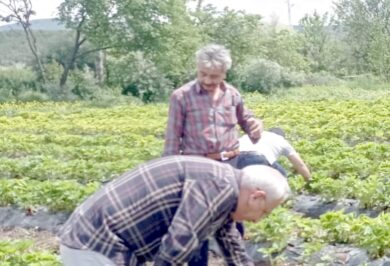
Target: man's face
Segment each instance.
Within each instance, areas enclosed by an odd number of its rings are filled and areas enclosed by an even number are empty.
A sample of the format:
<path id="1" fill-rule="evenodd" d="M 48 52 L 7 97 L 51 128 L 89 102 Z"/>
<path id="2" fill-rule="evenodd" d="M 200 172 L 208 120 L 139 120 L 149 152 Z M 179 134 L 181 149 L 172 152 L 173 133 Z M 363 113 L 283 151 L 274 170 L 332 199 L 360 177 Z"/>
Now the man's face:
<path id="1" fill-rule="evenodd" d="M 267 216 L 275 208 L 281 203 L 277 201 L 275 202 L 268 202 L 266 199 L 266 195 L 264 191 L 257 190 L 251 193 L 246 199 L 240 210 L 238 210 L 233 214 L 232 218 L 237 221 L 247 221 L 256 223 Z"/>
<path id="2" fill-rule="evenodd" d="M 214 92 L 225 78 L 226 76 L 226 72 L 218 68 L 208 68 L 200 64 L 197 67 L 197 78 L 199 82 L 204 89 L 209 92 Z"/>

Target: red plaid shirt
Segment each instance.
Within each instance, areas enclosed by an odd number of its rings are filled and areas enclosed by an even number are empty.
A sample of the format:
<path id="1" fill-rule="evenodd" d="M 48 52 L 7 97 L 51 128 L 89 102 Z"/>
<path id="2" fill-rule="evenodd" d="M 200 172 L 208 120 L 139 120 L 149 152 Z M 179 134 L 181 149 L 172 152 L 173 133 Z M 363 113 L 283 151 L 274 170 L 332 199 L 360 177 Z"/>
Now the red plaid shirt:
<path id="1" fill-rule="evenodd" d="M 203 155 L 236 149 L 239 145 L 238 138 L 238 131 L 236 125 L 239 124 L 244 131 L 248 134 L 248 129 L 247 120 L 254 116 L 245 108 L 240 94 L 234 87 L 224 82 L 221 85 L 222 92 L 214 107 L 208 92 L 203 89 L 197 81 L 193 81 L 172 92 L 170 100 L 169 116 L 165 139 L 164 155 L 176 155 L 180 154 Z"/>

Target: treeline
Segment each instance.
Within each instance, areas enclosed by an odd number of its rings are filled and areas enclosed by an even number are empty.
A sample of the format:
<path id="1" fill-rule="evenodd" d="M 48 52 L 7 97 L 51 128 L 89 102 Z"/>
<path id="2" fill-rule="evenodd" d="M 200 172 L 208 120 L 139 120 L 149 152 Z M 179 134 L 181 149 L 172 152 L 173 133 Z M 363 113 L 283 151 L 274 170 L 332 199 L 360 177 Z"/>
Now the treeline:
<path id="1" fill-rule="evenodd" d="M 53 42 L 48 33 L 43 33 L 44 40 L 37 37 L 38 57 L 31 56 L 29 68 L 8 68 L 0 71 L 0 101 L 14 99 L 94 99 L 132 95 L 146 102 L 164 100 L 172 89 L 195 76 L 194 52 L 204 44 L 213 42 L 225 45 L 231 50 L 234 62 L 227 79 L 244 91 L 256 91 L 267 93 L 276 88 L 286 88 L 308 84 L 313 85 L 337 84 L 343 80 L 357 80 L 361 86 L 369 86 L 374 82 L 387 82 L 390 78 L 390 2 L 383 0 L 339 0 L 334 3 L 334 16 L 309 14 L 302 18 L 295 30 L 280 26 L 277 22 L 265 23 L 261 16 L 228 9 L 219 12 L 213 5 L 202 5 L 203 1 L 198 1 L 196 10 L 187 8 L 191 1 L 177 0 L 132 1 L 126 0 L 66 0 L 59 6 L 59 19 L 68 30 L 61 33 L 60 42 Z M 1 33 L 3 38 L 13 38 L 11 34 Z M 4 13 L 0 18 L 11 20 Z M 16 9 L 31 15 L 28 10 Z M 27 0 L 18 0 L 21 4 Z"/>

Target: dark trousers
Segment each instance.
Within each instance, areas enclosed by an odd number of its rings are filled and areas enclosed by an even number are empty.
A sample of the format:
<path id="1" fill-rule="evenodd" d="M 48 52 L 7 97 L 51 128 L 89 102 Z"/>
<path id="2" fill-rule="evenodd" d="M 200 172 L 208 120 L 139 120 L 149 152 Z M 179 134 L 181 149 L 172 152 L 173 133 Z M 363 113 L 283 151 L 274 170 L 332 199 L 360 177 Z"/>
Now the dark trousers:
<path id="1" fill-rule="evenodd" d="M 247 166 L 259 164 L 260 165 L 265 165 L 270 166 L 279 171 L 283 176 L 287 177 L 287 173 L 285 169 L 277 162 L 275 162 L 271 165 L 265 157 L 265 156 L 259 154 L 255 152 L 243 152 L 238 156 L 237 165 L 237 169 L 241 169 Z"/>
<path id="2" fill-rule="evenodd" d="M 200 247 L 201 248 L 196 251 L 195 252 L 192 258 L 188 263 L 188 266 L 207 266 L 208 264 L 208 240 L 207 240 L 203 242 L 202 242 Z M 235 168 L 237 168 L 237 164 L 238 156 L 237 156 L 232 159 L 222 162 L 228 164 Z M 238 225 L 238 222 L 237 224 L 237 228 L 242 235 L 243 235 L 243 231 L 244 229 L 242 224 Z"/>

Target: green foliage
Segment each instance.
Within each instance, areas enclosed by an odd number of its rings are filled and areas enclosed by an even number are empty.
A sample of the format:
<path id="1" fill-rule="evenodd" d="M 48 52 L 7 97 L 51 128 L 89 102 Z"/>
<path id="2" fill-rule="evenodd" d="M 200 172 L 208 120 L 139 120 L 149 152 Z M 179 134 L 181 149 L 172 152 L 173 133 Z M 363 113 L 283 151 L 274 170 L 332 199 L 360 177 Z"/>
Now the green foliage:
<path id="1" fill-rule="evenodd" d="M 0 266 L 28 265 L 31 266 L 60 266 L 61 264 L 58 256 L 54 254 L 47 251 L 35 251 L 31 250 L 34 244 L 32 241 L 0 241 Z"/>
<path id="2" fill-rule="evenodd" d="M 257 59 L 249 62 L 241 67 L 237 72 L 239 83 L 241 88 L 246 91 L 251 92 L 257 91 L 262 92 L 269 93 L 273 87 L 277 87 L 281 84 L 282 76 L 282 67 L 278 64 L 274 62 L 263 59 Z"/>
<path id="3" fill-rule="evenodd" d="M 283 86 L 288 88 L 291 87 L 296 87 L 301 86 L 305 83 L 306 79 L 306 76 L 304 72 L 298 72 L 290 71 L 286 69 L 285 68 L 282 72 L 282 78 L 281 76 Z"/>
<path id="4" fill-rule="evenodd" d="M 303 53 L 308 61 L 310 65 L 311 72 L 327 71 L 331 67 L 332 53 L 332 45 L 328 28 L 330 27 L 329 17 L 327 12 L 321 17 L 316 11 L 311 15 L 306 15 L 301 19 L 299 24 L 303 27 L 302 35 L 303 37 Z"/>
<path id="5" fill-rule="evenodd" d="M 287 30 L 275 30 L 270 32 L 263 42 L 264 49 L 266 50 L 266 58 L 277 63 L 282 66 L 287 68 L 293 71 L 307 71 L 309 66 L 306 58 L 301 54 L 302 46 L 303 46 L 302 41 L 300 37 L 297 33 Z"/>
<path id="6" fill-rule="evenodd" d="M 37 206 L 46 206 L 52 211 L 63 211 L 70 212 L 74 210 L 74 208 L 99 188 L 100 184 L 96 182 L 91 182 L 83 185 L 73 180 L 67 180 L 63 181 L 59 180 L 51 181 L 40 181 L 25 179 L 15 179 L 11 180 L 0 179 L 0 190 L 1 194 L 0 199 L 1 205 L 16 205 L 24 208 L 31 207 L 33 208 Z"/>
<path id="7" fill-rule="evenodd" d="M 246 60 L 255 56 L 259 57 L 263 53 L 263 49 L 261 46 L 261 41 L 264 37 L 264 32 L 262 28 L 261 16 L 248 14 L 243 11 L 237 11 L 226 8 L 219 12 L 215 7 L 208 5 L 193 14 L 196 25 L 200 28 L 201 32 L 205 33 L 205 37 L 206 41 L 224 45 L 231 51 L 233 59 L 235 65 L 239 65 L 245 62 Z"/>
<path id="8" fill-rule="evenodd" d="M 39 85 L 35 73 L 28 69 L 14 68 L 10 68 L 6 69 L 0 69 L 0 91 L 9 91 L 13 96 L 17 96 L 19 94 L 24 91 L 31 90 L 39 90 Z"/>
<path id="9" fill-rule="evenodd" d="M 0 31 L 0 66 L 12 66 L 17 65 L 26 66 L 31 66 L 34 59 L 32 54 L 29 48 L 23 30 L 16 30 L 14 31 Z M 72 33 L 68 31 L 45 31 L 40 30 L 34 31 L 37 41 L 37 45 L 40 49 L 41 56 L 44 58 L 53 54 L 53 50 L 60 48 L 64 43 L 68 43 Z"/>
<path id="10" fill-rule="evenodd" d="M 305 82 L 306 85 L 322 86 L 329 85 L 338 85 L 343 82 L 342 81 L 331 74 L 327 72 L 323 71 L 319 72 L 311 73 L 307 74 Z"/>
<path id="11" fill-rule="evenodd" d="M 135 53 L 131 53 L 124 57 L 118 59 L 112 58 L 110 59 L 109 72 L 109 82 L 111 86 L 119 86 L 123 88 L 123 94 L 130 94 L 140 98 L 143 102 L 161 101 L 166 99 L 173 88 L 173 86 L 169 80 L 159 71 L 152 61 L 146 58 L 142 53 L 139 52 Z"/>
<path id="12" fill-rule="evenodd" d="M 389 79 L 390 75 L 390 66 L 389 62 L 390 54 L 389 36 L 390 30 L 388 22 L 388 18 L 390 13 L 390 3 L 386 1 L 352 0 L 340 0 L 334 4 L 337 6 L 335 10 L 338 24 L 345 34 L 345 37 L 349 47 L 352 51 L 353 56 L 348 58 L 351 61 L 349 65 L 358 74 L 370 72 Z"/>
<path id="13" fill-rule="evenodd" d="M 17 100 L 20 101 L 24 102 L 31 101 L 48 101 L 49 99 L 48 95 L 44 94 L 45 93 L 35 91 L 31 91 L 27 90 L 28 91 L 24 91 L 17 96 Z"/>
<path id="14" fill-rule="evenodd" d="M 258 223 L 254 224 L 247 224 L 248 235 L 254 242 L 263 241 L 271 241 L 273 245 L 261 251 L 267 254 L 271 254 L 282 251 L 286 247 L 288 242 L 299 237 L 304 239 L 305 252 L 300 257 L 304 260 L 317 251 L 327 243 L 340 243 L 353 245 L 367 249 L 371 257 L 375 258 L 383 256 L 389 252 L 390 240 L 390 215 L 385 213 L 380 214 L 377 218 L 370 218 L 364 215 L 358 217 L 353 214 L 344 214 L 341 212 L 327 212 L 318 219 L 304 218 L 284 208 L 278 208 L 266 218 Z"/>

